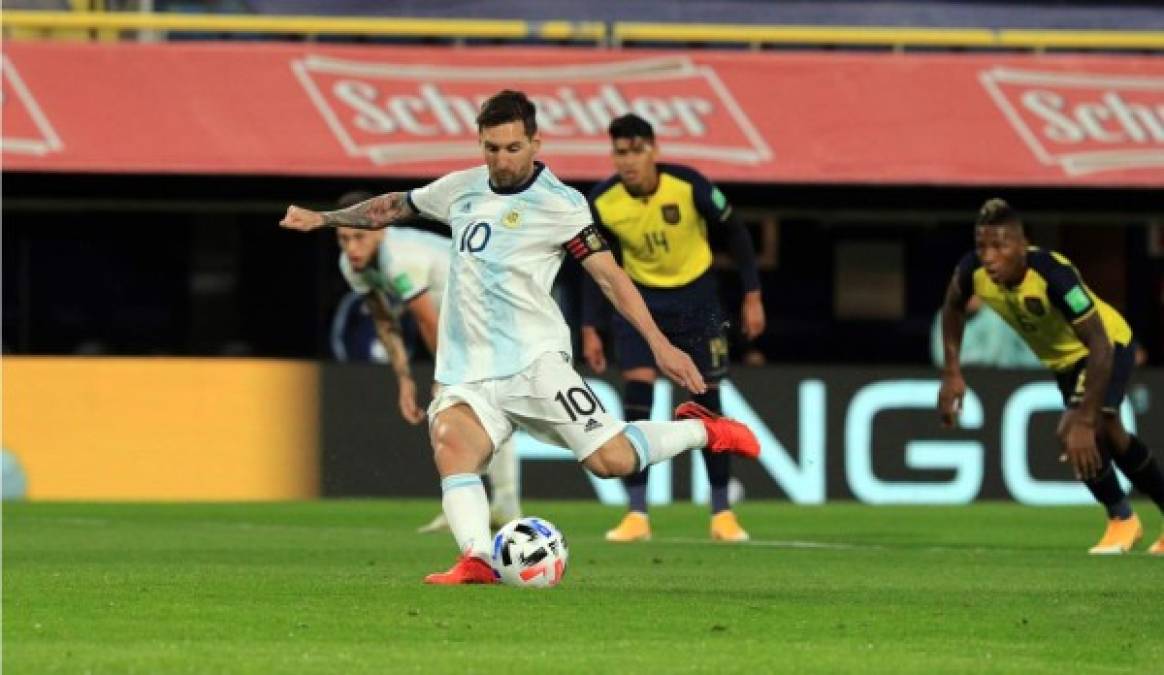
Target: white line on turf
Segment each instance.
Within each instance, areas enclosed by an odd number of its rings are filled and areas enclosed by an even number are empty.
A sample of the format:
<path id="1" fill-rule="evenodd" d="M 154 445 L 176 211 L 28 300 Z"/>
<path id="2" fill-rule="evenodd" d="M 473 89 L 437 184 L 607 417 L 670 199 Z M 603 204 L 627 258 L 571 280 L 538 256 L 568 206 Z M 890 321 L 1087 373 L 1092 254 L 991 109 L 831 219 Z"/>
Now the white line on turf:
<path id="1" fill-rule="evenodd" d="M 800 549 L 857 550 L 862 549 L 882 549 L 882 546 L 873 544 L 855 544 L 832 542 L 821 542 L 797 540 L 751 540 L 743 542 L 727 542 L 698 538 L 670 537 L 672 538 L 654 538 L 653 541 L 657 543 L 690 545 L 695 544 L 721 546 L 730 546 L 734 545 L 743 546 Z"/>

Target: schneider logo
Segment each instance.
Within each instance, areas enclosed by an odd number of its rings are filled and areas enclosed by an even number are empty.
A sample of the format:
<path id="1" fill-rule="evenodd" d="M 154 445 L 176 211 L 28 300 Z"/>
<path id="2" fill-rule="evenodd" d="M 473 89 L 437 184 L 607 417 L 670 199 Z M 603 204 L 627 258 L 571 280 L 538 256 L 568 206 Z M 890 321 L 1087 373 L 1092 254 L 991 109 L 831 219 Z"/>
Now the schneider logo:
<path id="1" fill-rule="evenodd" d="M 61 140 L 12 62 L 6 55 L 0 57 L 0 72 L 2 76 L 2 92 L 0 96 L 3 106 L 3 130 L 0 146 L 3 152 L 39 156 L 61 151 L 63 147 Z"/>
<path id="2" fill-rule="evenodd" d="M 1000 110 L 1041 163 L 1060 166 L 1067 175 L 1080 175 L 1104 171 L 1164 167 L 1164 76 L 1114 75 L 1066 72 L 1037 72 L 998 67 L 979 73 L 980 80 Z"/>
<path id="3" fill-rule="evenodd" d="M 537 105 L 539 127 L 551 155 L 609 156 L 606 128 L 612 118 L 632 111 L 654 123 L 656 134 L 667 142 L 668 156 L 750 165 L 772 160 L 772 152 L 712 67 L 696 65 L 682 56 L 601 63 L 511 67 L 425 65 L 351 61 L 318 56 L 294 60 L 291 68 L 334 135 L 349 155 L 380 163 L 475 158 L 476 120 L 481 102 L 504 86 L 525 91 Z"/>

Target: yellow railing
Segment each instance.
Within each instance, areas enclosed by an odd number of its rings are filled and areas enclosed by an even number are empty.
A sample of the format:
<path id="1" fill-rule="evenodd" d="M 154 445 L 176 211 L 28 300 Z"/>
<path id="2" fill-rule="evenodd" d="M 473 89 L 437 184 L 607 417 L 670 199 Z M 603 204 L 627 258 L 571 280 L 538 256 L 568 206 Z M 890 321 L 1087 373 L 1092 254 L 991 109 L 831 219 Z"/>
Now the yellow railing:
<path id="1" fill-rule="evenodd" d="M 1039 50 L 1046 49 L 1087 49 L 1164 51 L 1164 31 L 1122 31 L 1032 30 L 1007 29 L 998 31 L 997 37 L 999 46 L 1023 48 Z"/>
<path id="2" fill-rule="evenodd" d="M 285 16 L 170 14 L 16 11 L 5 11 L 0 17 L 4 29 L 49 35 L 59 31 L 72 32 L 79 30 L 132 32 L 147 31 L 165 31 L 220 34 L 269 34 L 302 36 L 341 35 L 410 38 L 519 40 L 526 39 L 604 42 L 607 29 L 603 23 L 558 21 L 539 23 L 516 20 Z"/>
<path id="3" fill-rule="evenodd" d="M 600 45 L 665 44 L 747 45 L 756 48 L 793 45 L 817 47 L 873 46 L 901 50 L 913 48 L 1064 50 L 1123 50 L 1164 51 L 1164 31 L 1019 30 L 1015 29 L 784 26 L 756 26 L 721 24 L 665 24 L 630 22 L 594 22 L 458 19 L 171 14 L 116 12 L 5 11 L 0 17 L 5 33 L 11 36 L 114 36 L 132 33 L 169 31 L 216 34 L 273 34 L 309 38 L 328 35 L 450 40 L 483 39 L 504 41 L 529 40 L 593 42 Z"/>
<path id="4" fill-rule="evenodd" d="M 995 40 L 994 32 L 988 29 L 930 29 L 867 27 L 767 26 L 697 24 L 656 24 L 622 22 L 614 24 L 612 36 L 615 45 L 630 42 L 681 42 L 688 43 L 765 45 L 864 46 L 908 47 L 913 46 L 971 47 L 992 47 Z"/>
<path id="5" fill-rule="evenodd" d="M 613 24 L 611 36 L 612 44 L 641 43 L 668 43 L 739 44 L 761 47 L 771 45 L 844 46 L 882 46 L 896 49 L 941 47 L 952 48 L 1024 49 L 1039 51 L 1047 49 L 1092 50 L 1137 50 L 1164 51 L 1164 31 L 1021 30 L 1011 29 L 855 27 L 720 25 L 712 24 L 664 24 L 621 22 Z"/>

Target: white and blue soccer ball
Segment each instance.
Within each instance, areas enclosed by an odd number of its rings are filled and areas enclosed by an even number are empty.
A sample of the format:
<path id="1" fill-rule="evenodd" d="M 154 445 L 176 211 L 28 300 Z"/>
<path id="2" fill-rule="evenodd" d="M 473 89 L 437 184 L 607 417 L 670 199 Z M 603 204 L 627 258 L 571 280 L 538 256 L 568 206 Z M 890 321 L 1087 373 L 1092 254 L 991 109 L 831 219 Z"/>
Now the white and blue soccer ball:
<path id="1" fill-rule="evenodd" d="M 538 588 L 552 587 L 559 583 L 565 574 L 568 557 L 568 547 L 564 535 L 549 521 L 535 517 L 523 517 L 511 521 L 499 529 L 493 540 L 492 555 L 492 565 L 495 575 L 504 583 L 511 586 Z"/>

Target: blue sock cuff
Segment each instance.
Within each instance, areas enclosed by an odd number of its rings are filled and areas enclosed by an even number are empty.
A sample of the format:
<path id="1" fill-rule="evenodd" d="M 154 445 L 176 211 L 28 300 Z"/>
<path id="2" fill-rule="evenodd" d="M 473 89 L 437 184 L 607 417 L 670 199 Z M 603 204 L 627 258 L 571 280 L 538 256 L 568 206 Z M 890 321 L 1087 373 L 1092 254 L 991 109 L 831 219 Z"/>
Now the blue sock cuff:
<path id="1" fill-rule="evenodd" d="M 442 493 L 446 493 L 459 488 L 475 486 L 484 486 L 480 476 L 476 474 L 454 474 L 442 478 L 441 483 Z"/>
<path id="2" fill-rule="evenodd" d="M 649 457 L 647 452 L 648 444 L 646 436 L 643 431 L 632 423 L 625 426 L 625 433 L 633 448 L 638 460 L 637 470 L 641 471 L 649 466 Z"/>

